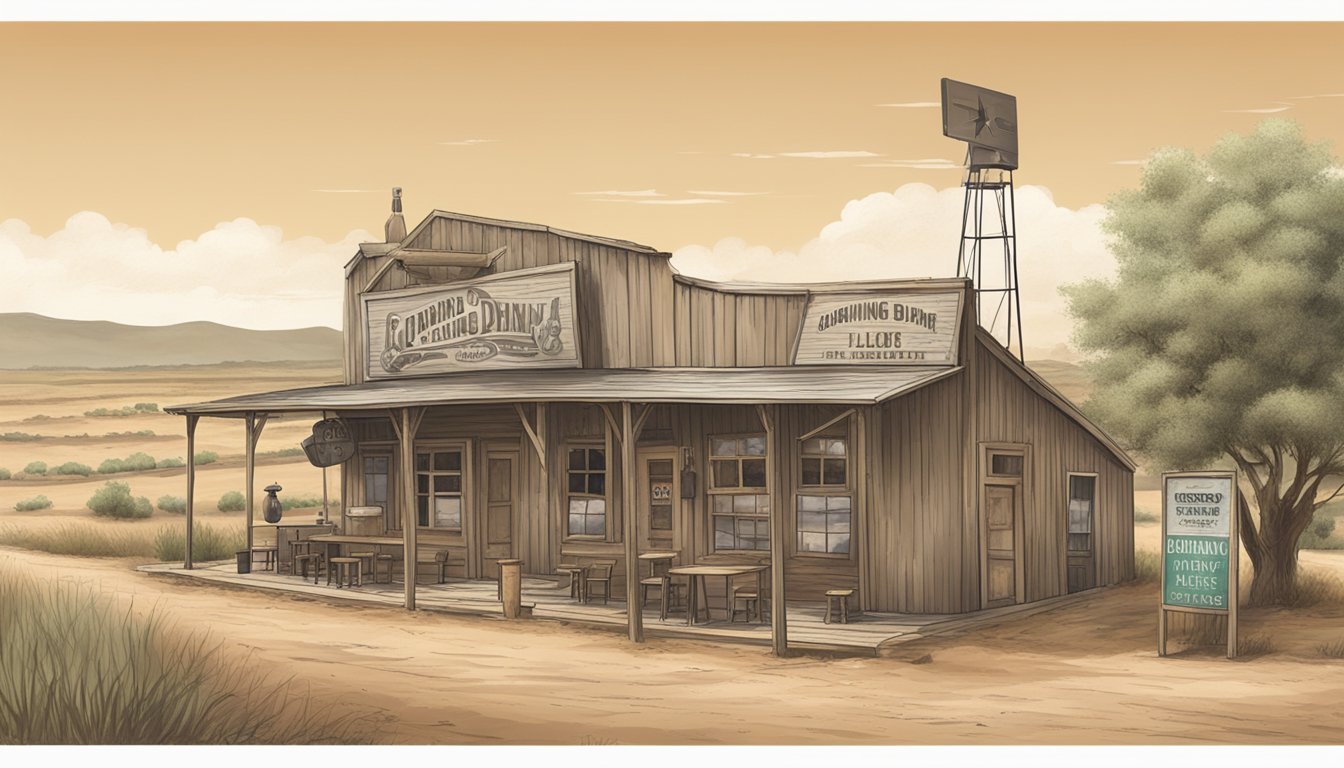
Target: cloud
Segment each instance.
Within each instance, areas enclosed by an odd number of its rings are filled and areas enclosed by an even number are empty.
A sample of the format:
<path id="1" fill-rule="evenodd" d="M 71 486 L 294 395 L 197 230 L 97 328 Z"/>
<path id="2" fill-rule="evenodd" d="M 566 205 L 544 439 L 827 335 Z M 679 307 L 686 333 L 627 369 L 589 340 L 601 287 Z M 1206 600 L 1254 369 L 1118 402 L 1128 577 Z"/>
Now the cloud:
<path id="1" fill-rule="evenodd" d="M 62 228 L 45 237 L 33 232 L 27 223 L 13 218 L 0 222 L 0 272 L 9 278 L 0 285 L 0 305 L 8 312 L 31 312 L 55 317 L 84 320 L 109 320 L 128 324 L 157 325 L 203 320 L 256 329 L 290 328 L 323 325 L 340 328 L 343 291 L 343 264 L 353 256 L 360 243 L 382 239 L 360 229 L 332 243 L 315 237 L 286 238 L 279 227 L 261 225 L 245 217 L 220 223 L 208 231 L 168 249 L 149 239 L 146 230 L 112 222 L 99 213 L 85 211 L 71 215 Z"/>
<path id="2" fill-rule="evenodd" d="M 951 169 L 964 167 L 961 163 L 941 158 L 932 158 L 930 159 L 892 160 L 875 163 L 868 163 L 860 164 L 859 167 L 872 168 L 899 168 L 922 169 Z"/>
<path id="3" fill-rule="evenodd" d="M 647 189 L 645 190 L 617 190 L 578 192 L 573 194 L 587 196 L 631 197 L 662 197 L 663 195 L 654 189 Z"/>
<path id="4" fill-rule="evenodd" d="M 703 190 L 688 190 L 688 193 L 694 195 L 721 197 L 758 196 L 767 194 L 769 193 L 763 192 L 721 191 Z"/>
<path id="5" fill-rule="evenodd" d="M 1223 110 L 1227 113 L 1270 114 L 1283 112 L 1291 109 L 1293 105 L 1284 105 L 1276 107 L 1237 109 Z M 1283 104 L 1281 101 L 1279 104 Z"/>
<path id="6" fill-rule="evenodd" d="M 1289 99 L 1298 100 L 1307 100 L 1321 98 L 1344 98 L 1344 93 L 1328 93 L 1324 94 L 1319 94 L 1296 96 L 1290 96 Z"/>
<path id="7" fill-rule="evenodd" d="M 940 102 L 927 102 L 886 103 L 874 105 L 878 107 L 895 108 L 933 108 L 942 106 Z"/>
<path id="8" fill-rule="evenodd" d="M 790 152 L 778 153 L 782 157 L 818 159 L 874 158 L 882 155 L 862 150 L 843 150 L 841 151 L 820 151 Z"/>
<path id="9" fill-rule="evenodd" d="M 320 193 L 366 193 L 371 192 L 374 190 L 358 189 L 341 189 L 333 188 L 331 189 L 313 189 L 309 191 Z"/>
<path id="10" fill-rule="evenodd" d="M 823 227 L 817 236 L 796 250 L 777 251 L 736 238 L 723 239 L 711 246 L 689 245 L 674 251 L 673 264 L 683 273 L 712 280 L 740 280 L 774 282 L 805 282 L 945 276 L 955 275 L 964 198 L 961 188 L 937 190 L 926 184 L 911 183 L 890 192 L 879 192 L 847 203 L 836 220 Z M 1022 186 L 1016 189 L 1019 268 L 1025 340 L 1035 348 L 1067 342 L 1072 329 L 1058 286 L 1092 277 L 1108 277 L 1114 274 L 1114 262 L 1099 226 L 1105 211 L 1099 204 L 1075 210 L 1057 206 L 1046 187 Z M 996 263 L 991 254 L 984 260 L 987 267 Z"/>
<path id="11" fill-rule="evenodd" d="M 722 204 L 728 201 L 721 199 L 697 198 L 680 198 L 678 199 L 643 199 L 629 202 L 634 202 L 639 204 L 656 205 L 689 205 Z"/>
<path id="12" fill-rule="evenodd" d="M 730 154 L 732 157 L 756 159 L 767 159 L 774 158 L 776 155 L 768 154 L 764 154 L 739 152 Z"/>
<path id="13" fill-rule="evenodd" d="M 440 145 L 449 146 L 473 146 L 488 143 L 495 143 L 499 140 L 491 139 L 483 139 L 474 138 L 439 142 Z"/>
<path id="14" fill-rule="evenodd" d="M 1119 160 L 1113 161 L 1110 163 L 1116 165 L 1135 166 L 1140 166 L 1149 162 L 1145 159 L 1127 159 L 1125 160 Z"/>

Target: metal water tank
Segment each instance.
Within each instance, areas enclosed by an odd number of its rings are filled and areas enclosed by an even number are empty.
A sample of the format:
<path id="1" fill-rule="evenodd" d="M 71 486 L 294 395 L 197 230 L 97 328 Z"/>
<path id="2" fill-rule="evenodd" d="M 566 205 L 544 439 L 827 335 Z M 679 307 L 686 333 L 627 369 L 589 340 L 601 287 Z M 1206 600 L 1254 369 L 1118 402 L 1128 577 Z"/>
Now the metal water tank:
<path id="1" fill-rule="evenodd" d="M 379 506 L 355 506 L 346 509 L 344 531 L 345 535 L 376 536 L 385 534 L 383 508 Z"/>

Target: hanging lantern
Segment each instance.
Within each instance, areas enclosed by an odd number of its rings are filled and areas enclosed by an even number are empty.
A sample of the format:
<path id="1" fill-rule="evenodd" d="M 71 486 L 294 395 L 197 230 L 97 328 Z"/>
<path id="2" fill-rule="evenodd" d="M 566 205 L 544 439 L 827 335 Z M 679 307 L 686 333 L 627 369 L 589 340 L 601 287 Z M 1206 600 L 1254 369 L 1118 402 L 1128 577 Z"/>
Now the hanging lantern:
<path id="1" fill-rule="evenodd" d="M 273 483 L 265 488 L 267 495 L 263 502 L 263 513 L 265 521 L 272 524 L 278 523 L 281 520 L 283 508 L 281 503 L 276 494 L 283 489 L 279 484 Z"/>

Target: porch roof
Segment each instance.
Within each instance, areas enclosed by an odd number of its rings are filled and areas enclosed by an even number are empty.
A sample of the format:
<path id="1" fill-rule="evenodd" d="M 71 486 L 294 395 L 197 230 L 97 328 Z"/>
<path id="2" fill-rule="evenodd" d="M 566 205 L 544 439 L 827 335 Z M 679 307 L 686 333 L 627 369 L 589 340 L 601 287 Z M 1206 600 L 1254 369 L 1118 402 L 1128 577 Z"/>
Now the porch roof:
<path id="1" fill-rule="evenodd" d="M 249 412 L 349 411 L 438 405 L 540 402 L 620 402 L 722 404 L 814 403 L 868 405 L 891 399 L 961 371 L 961 366 L 808 367 L 607 369 L 578 369 L 487 371 L 266 392 L 165 408 L 168 413 L 240 418 Z"/>

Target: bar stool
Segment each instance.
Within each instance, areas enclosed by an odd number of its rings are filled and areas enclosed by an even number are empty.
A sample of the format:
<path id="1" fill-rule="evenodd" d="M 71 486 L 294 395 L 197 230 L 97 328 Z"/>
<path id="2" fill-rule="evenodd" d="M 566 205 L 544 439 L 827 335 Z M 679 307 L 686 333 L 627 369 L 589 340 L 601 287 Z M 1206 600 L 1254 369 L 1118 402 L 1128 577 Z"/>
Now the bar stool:
<path id="1" fill-rule="evenodd" d="M 584 583 L 585 566 L 577 563 L 560 563 L 556 569 L 558 574 L 569 574 L 569 585 L 570 597 L 583 602 L 585 584 Z"/>
<path id="2" fill-rule="evenodd" d="M 393 570 L 394 556 L 390 554 L 384 554 L 380 553 L 374 558 L 373 577 L 373 583 L 379 583 L 378 573 L 380 564 L 386 563 L 387 583 L 391 584 L 393 581 Z"/>
<path id="3" fill-rule="evenodd" d="M 288 565 L 289 563 L 288 573 L 293 574 L 298 572 L 298 563 L 300 557 L 311 553 L 311 546 L 312 542 L 302 539 L 296 539 L 288 542 L 289 550 Z M 282 566 L 285 561 L 281 561 Z"/>
<path id="4" fill-rule="evenodd" d="M 832 622 L 833 605 L 839 614 L 839 623 L 847 623 L 849 609 L 848 600 L 856 591 L 852 589 L 834 589 L 826 591 L 827 603 L 827 612 L 824 621 L 827 625 Z"/>
<path id="5" fill-rule="evenodd" d="M 308 574 L 309 566 L 311 564 L 315 584 L 322 565 L 323 556 L 319 553 L 309 553 L 298 554 L 293 556 L 293 565 L 290 573 L 299 575 L 301 579 L 306 579 Z"/>
<path id="6" fill-rule="evenodd" d="M 355 557 L 334 557 L 329 559 L 328 568 L 328 586 L 331 582 L 334 575 L 338 589 L 344 585 L 349 587 L 362 586 L 362 559 Z"/>

